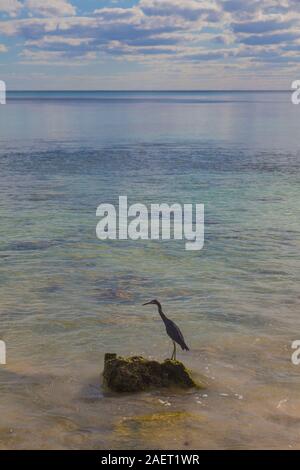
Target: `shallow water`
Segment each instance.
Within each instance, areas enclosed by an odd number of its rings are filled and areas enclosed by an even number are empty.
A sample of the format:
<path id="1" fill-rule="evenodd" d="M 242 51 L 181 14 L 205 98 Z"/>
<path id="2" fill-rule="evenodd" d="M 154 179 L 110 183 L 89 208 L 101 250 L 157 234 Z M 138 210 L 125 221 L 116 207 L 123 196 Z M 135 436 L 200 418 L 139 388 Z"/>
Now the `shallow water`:
<path id="1" fill-rule="evenodd" d="M 299 212 L 300 148 L 297 125 L 300 108 L 293 106 L 288 93 L 137 93 L 10 94 L 7 106 L 0 106 L 0 338 L 7 343 L 8 365 L 0 368 L 0 448 L 44 448 L 117 449 L 148 448 L 179 449 L 226 448 L 300 448 L 300 368 L 291 364 L 291 342 L 300 338 L 299 296 Z M 183 242 L 100 242 L 95 235 L 97 206 L 103 202 L 117 203 L 119 195 L 127 195 L 130 203 L 204 203 L 206 207 L 205 246 L 201 252 L 186 252 Z M 155 297 L 160 299 L 167 314 L 180 325 L 192 352 L 177 355 L 200 377 L 204 375 L 208 383 L 207 390 L 182 393 L 173 390 L 121 397 L 105 393 L 99 383 L 105 352 L 152 356 L 161 360 L 173 350 L 155 309 L 140 304 Z"/>

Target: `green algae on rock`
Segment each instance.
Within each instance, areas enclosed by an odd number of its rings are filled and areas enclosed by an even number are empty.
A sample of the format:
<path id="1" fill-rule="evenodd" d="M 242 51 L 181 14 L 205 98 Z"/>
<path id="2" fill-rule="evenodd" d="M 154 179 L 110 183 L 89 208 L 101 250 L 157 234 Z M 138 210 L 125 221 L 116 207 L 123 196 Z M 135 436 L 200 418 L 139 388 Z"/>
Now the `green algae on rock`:
<path id="1" fill-rule="evenodd" d="M 118 392 L 125 392 L 129 393 L 145 391 L 150 389 L 157 388 L 177 387 L 182 388 L 202 388 L 202 386 L 196 383 L 192 378 L 189 372 L 181 362 L 177 361 L 166 360 L 162 363 L 152 360 L 148 360 L 142 357 L 133 357 L 127 358 L 119 357 L 115 354 L 106 354 L 103 376 L 104 381 L 104 385 L 113 391 Z"/>

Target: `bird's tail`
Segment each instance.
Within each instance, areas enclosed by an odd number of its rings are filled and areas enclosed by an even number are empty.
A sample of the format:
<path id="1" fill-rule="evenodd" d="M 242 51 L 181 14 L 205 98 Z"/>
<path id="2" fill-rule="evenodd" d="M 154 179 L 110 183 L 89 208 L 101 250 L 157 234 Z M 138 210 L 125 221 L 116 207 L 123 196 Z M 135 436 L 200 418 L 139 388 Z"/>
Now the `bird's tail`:
<path id="1" fill-rule="evenodd" d="M 189 347 L 185 344 L 187 343 L 183 343 L 182 348 L 182 349 L 186 351 L 190 351 Z"/>

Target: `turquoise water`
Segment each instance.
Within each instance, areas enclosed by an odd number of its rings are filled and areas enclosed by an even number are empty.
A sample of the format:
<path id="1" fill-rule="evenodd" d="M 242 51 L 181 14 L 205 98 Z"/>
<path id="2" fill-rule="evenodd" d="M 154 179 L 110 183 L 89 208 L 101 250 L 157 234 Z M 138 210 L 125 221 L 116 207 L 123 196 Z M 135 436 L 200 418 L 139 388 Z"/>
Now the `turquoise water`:
<path id="1" fill-rule="evenodd" d="M 0 368 L 0 448 L 260 448 L 299 448 L 297 433 L 300 420 L 300 369 L 291 364 L 291 342 L 300 338 L 299 302 L 299 215 L 300 147 L 298 127 L 300 108 L 292 105 L 289 93 L 217 92 L 187 93 L 11 92 L 6 106 L 0 106 L 0 338 L 7 343 L 8 365 Z M 192 352 L 178 355 L 195 373 L 207 377 L 207 391 L 181 394 L 173 391 L 118 397 L 106 393 L 98 386 L 105 352 L 152 356 L 161 360 L 171 354 L 172 346 L 155 309 L 140 304 L 158 297 L 165 311 L 182 329 Z M 120 241 L 100 242 L 96 237 L 96 207 L 104 202 L 117 204 L 119 195 L 127 195 L 130 203 L 205 203 L 205 248 L 199 252 L 185 252 L 183 242 Z"/>

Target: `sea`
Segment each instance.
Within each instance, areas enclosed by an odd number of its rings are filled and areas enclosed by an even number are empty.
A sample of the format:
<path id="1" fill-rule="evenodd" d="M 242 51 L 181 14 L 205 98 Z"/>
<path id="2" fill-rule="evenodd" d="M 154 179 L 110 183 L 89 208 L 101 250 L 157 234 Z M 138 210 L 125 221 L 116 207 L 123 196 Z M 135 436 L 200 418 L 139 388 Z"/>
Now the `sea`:
<path id="1" fill-rule="evenodd" d="M 293 342 L 300 339 L 300 210 L 300 142 L 299 135 L 300 107 L 293 105 L 289 92 L 220 91 L 102 92 L 10 92 L 5 105 L 0 105 L 0 339 L 6 347 L 6 365 L 0 365 L 0 449 L 300 449 L 300 367 L 292 363 Z M 205 242 L 201 251 L 186 251 L 181 240 L 99 240 L 96 235 L 96 209 L 101 203 L 117 204 L 120 196 L 127 196 L 130 204 L 205 204 Z M 178 324 L 190 349 L 188 353 L 178 350 L 178 358 L 206 388 L 186 391 L 169 389 L 118 395 L 106 390 L 101 380 L 105 353 L 152 358 L 161 361 L 171 356 L 173 347 L 155 306 L 141 306 L 152 299 L 159 299 L 166 315 Z"/>

